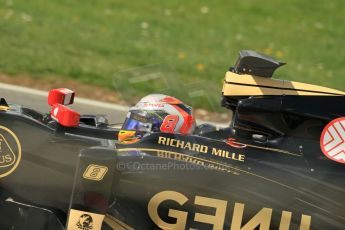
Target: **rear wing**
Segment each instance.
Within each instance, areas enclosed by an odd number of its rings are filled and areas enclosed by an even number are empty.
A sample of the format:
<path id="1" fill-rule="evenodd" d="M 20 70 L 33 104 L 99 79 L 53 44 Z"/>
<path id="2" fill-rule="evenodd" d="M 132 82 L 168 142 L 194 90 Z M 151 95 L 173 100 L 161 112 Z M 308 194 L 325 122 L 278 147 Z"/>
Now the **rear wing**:
<path id="1" fill-rule="evenodd" d="M 325 87 L 297 82 L 285 80 L 272 79 L 271 77 L 276 69 L 285 64 L 272 58 L 254 51 L 240 51 L 238 59 L 234 67 L 231 67 L 225 76 L 222 93 L 223 93 L 223 97 L 239 97 L 262 96 L 292 95 L 299 96 L 344 96 L 345 92 Z"/>
<path id="2" fill-rule="evenodd" d="M 325 87 L 309 84 L 285 80 L 281 80 L 268 78 L 245 74 L 239 74 L 229 71 L 228 71 L 225 76 L 222 93 L 226 97 L 230 97 L 243 96 L 247 97 L 252 96 L 271 96 L 284 95 L 307 96 L 344 96 L 345 92 Z"/>
<path id="3" fill-rule="evenodd" d="M 286 63 L 278 61 L 274 59 L 273 58 L 257 52 L 249 50 L 244 50 L 239 52 L 239 57 L 235 65 L 232 69 L 231 71 L 232 71 L 238 74 L 249 74 L 257 76 L 270 78 L 272 77 L 275 70 L 281 66 L 285 65 Z"/>

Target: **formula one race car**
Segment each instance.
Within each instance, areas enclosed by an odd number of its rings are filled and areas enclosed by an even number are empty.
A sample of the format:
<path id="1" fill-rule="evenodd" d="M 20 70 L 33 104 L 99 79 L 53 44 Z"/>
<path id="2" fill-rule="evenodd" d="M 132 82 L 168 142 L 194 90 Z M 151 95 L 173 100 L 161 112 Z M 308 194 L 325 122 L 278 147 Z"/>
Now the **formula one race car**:
<path id="1" fill-rule="evenodd" d="M 345 229 L 345 92 L 302 83 L 272 79 L 273 71 L 284 64 L 271 58 L 252 51 L 241 51 L 237 63 L 226 73 L 222 93 L 222 106 L 233 111 L 233 118 L 229 127 L 219 129 L 209 124 L 200 125 L 192 135 L 173 134 L 160 132 L 148 133 L 138 142 L 130 144 L 118 143 L 117 138 L 119 130 L 109 125 L 103 116 L 84 116 L 66 107 L 73 102 L 74 92 L 66 89 L 50 90 L 48 101 L 52 108 L 50 114 L 44 114 L 22 106 L 8 103 L 2 98 L 0 104 L 0 229 L 69 229 L 86 230 L 109 229 L 206 229 L 259 230 L 274 229 L 286 230 L 293 229 Z"/>

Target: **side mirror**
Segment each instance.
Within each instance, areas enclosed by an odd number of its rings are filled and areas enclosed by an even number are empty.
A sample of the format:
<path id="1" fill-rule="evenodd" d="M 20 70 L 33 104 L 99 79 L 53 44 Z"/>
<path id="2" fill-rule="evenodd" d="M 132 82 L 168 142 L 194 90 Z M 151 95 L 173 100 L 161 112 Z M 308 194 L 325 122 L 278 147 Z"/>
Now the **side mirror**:
<path id="1" fill-rule="evenodd" d="M 59 104 L 54 104 L 52 107 L 50 114 L 53 119 L 57 121 L 60 125 L 67 127 L 76 127 L 79 125 L 80 119 L 80 114 L 74 111 L 63 105 Z"/>
<path id="2" fill-rule="evenodd" d="M 53 89 L 49 91 L 48 98 L 48 103 L 51 107 L 52 106 L 56 104 L 68 105 L 73 104 L 75 95 L 75 92 L 69 89 L 65 88 L 61 88 L 57 89 Z"/>

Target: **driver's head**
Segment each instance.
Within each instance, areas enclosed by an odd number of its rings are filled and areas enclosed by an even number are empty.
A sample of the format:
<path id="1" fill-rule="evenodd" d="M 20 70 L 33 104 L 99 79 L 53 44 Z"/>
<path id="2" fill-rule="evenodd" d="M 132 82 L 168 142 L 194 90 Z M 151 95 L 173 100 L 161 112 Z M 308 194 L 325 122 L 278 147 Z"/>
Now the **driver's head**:
<path id="1" fill-rule="evenodd" d="M 133 143 L 140 139 L 144 134 L 152 132 L 179 133 L 182 134 L 189 134 L 193 132 L 195 127 L 195 120 L 192 114 L 192 108 L 181 101 L 173 97 L 161 94 L 150 94 L 139 101 L 134 107 L 130 108 L 129 112 L 118 136 L 119 142 L 129 143 Z"/>

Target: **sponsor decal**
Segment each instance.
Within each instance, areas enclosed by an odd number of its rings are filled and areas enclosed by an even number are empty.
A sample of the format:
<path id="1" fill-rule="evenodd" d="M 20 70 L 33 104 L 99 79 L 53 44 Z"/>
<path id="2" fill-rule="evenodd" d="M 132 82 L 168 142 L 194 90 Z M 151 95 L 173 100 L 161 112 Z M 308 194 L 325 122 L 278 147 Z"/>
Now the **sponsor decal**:
<path id="1" fill-rule="evenodd" d="M 103 215 L 98 214 L 89 212 L 86 212 L 74 209 L 71 209 L 69 214 L 68 221 L 67 230 L 101 230 L 102 224 L 105 216 Z"/>
<path id="2" fill-rule="evenodd" d="M 239 172 L 233 170 L 229 167 L 227 165 L 216 163 L 218 162 L 210 162 L 209 160 L 201 159 L 203 158 L 198 158 L 179 153 L 172 152 L 166 151 L 161 151 L 155 150 L 157 156 L 159 157 L 176 160 L 183 161 L 187 163 L 190 163 L 216 170 L 226 172 L 226 173 L 230 173 L 236 175 L 240 175 Z"/>
<path id="3" fill-rule="evenodd" d="M 82 214 L 79 219 L 76 225 L 79 229 L 84 230 L 89 230 L 93 229 L 93 220 L 91 216 L 87 214 Z"/>
<path id="4" fill-rule="evenodd" d="M 225 150 L 214 148 L 212 148 L 212 150 L 211 154 L 215 156 L 219 156 L 220 157 L 237 161 L 244 162 L 245 156 L 244 154 L 239 154 L 234 152 L 230 152 Z"/>
<path id="5" fill-rule="evenodd" d="M 5 177 L 12 173 L 18 166 L 20 162 L 21 158 L 21 145 L 18 138 L 14 132 L 7 128 L 3 126 L 0 126 L 0 178 Z"/>
<path id="6" fill-rule="evenodd" d="M 343 117 L 334 120 L 327 124 L 323 131 L 321 135 L 320 142 L 320 146 L 322 151 L 325 156 L 334 161 L 341 163 L 345 163 L 345 117 Z"/>
<path id="7" fill-rule="evenodd" d="M 145 102 L 144 107 L 159 108 L 164 108 L 164 104 L 160 103 L 146 103 Z"/>
<path id="8" fill-rule="evenodd" d="M 119 163 L 117 166 L 119 170 L 129 169 L 140 170 L 138 169 L 155 170 L 180 169 L 184 170 L 195 169 L 209 169 L 216 170 L 231 174 L 236 176 L 240 175 L 241 170 L 223 162 L 218 162 L 214 160 L 210 159 L 205 159 L 181 153 L 170 151 L 154 149 L 144 148 L 122 148 L 118 150 L 120 156 L 126 156 L 131 155 L 142 156 L 148 154 L 152 156 L 186 162 L 187 163 L 195 164 L 197 166 L 181 166 L 180 164 L 173 162 L 169 162 L 165 164 L 153 164 L 145 163 L 141 164 L 137 162 L 126 164 Z"/>
<path id="9" fill-rule="evenodd" d="M 83 174 L 83 178 L 86 179 L 98 181 L 104 180 L 103 179 L 106 174 L 108 170 L 108 167 L 104 166 L 102 166 L 98 165 L 90 164 L 87 168 Z"/>
<path id="10" fill-rule="evenodd" d="M 225 221 L 231 218 L 230 230 L 271 229 L 272 215 L 279 215 L 279 213 L 270 208 L 264 207 L 250 219 L 244 218 L 245 214 L 245 204 L 237 202 L 234 203 L 232 215 L 227 217 L 227 210 L 230 202 L 223 200 L 196 195 L 192 201 L 189 200 L 187 196 L 179 192 L 173 191 L 162 191 L 153 196 L 150 200 L 147 207 L 148 213 L 153 222 L 160 228 L 165 229 L 187 229 L 187 221 L 188 217 L 194 217 L 191 223 L 203 223 L 212 226 L 214 230 L 223 230 L 225 226 Z M 177 209 L 169 208 L 168 215 L 169 219 L 173 218 L 175 222 L 166 222 L 166 218 L 161 217 L 161 212 L 158 211 L 161 204 L 166 201 L 172 201 L 182 208 Z M 291 211 L 282 211 L 279 217 L 280 217 L 279 230 L 283 230 L 290 229 L 291 220 L 293 216 Z M 302 214 L 300 221 L 300 230 L 309 230 L 311 225 L 311 216 Z M 186 204 L 195 206 L 195 211 L 185 210 Z M 199 212 L 199 210 L 207 210 L 212 208 L 214 210 L 212 214 Z"/>
<path id="11" fill-rule="evenodd" d="M 244 148 L 248 147 L 247 146 L 247 145 L 241 143 L 235 142 L 237 141 L 233 138 L 229 138 L 224 142 L 230 146 L 236 148 L 241 148 L 239 149 Z"/>
<path id="12" fill-rule="evenodd" d="M 159 135 L 157 143 L 159 143 L 157 144 L 168 146 L 185 150 L 193 151 L 199 153 L 203 153 L 213 155 L 219 157 L 228 159 L 236 161 L 244 162 L 245 158 L 245 155 L 234 152 L 232 152 L 222 149 L 208 146 L 200 144 L 182 140 L 171 138 L 160 136 Z"/>
<path id="13" fill-rule="evenodd" d="M 207 153 L 208 151 L 208 146 L 204 145 L 196 144 L 198 143 L 193 143 L 181 140 L 170 138 L 160 136 L 158 139 L 158 144 L 163 145 L 174 147 L 186 150 L 202 153 Z"/>

